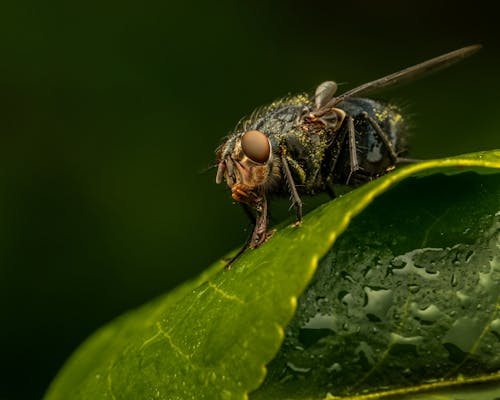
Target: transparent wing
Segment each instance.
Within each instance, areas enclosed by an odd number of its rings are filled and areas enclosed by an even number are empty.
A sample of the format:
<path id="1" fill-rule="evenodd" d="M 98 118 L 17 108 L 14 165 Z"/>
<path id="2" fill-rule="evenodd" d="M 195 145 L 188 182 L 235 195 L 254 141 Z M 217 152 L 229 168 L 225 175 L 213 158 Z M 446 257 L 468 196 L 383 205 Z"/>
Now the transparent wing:
<path id="1" fill-rule="evenodd" d="M 324 109 L 334 106 L 347 98 L 369 93 L 382 88 L 386 88 L 391 86 L 409 81 L 450 66 L 477 52 L 483 46 L 479 45 L 471 45 L 445 54 L 418 64 L 370 82 L 364 84 L 350 90 L 332 99 L 321 107 Z"/>

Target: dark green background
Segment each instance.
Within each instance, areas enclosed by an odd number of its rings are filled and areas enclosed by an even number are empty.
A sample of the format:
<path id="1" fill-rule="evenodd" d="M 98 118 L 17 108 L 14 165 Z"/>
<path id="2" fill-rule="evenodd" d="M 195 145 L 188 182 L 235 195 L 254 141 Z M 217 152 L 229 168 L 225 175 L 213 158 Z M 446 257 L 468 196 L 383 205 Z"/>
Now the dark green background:
<path id="1" fill-rule="evenodd" d="M 411 117 L 413 157 L 429 158 L 499 147 L 500 42 L 496 11 L 476 2 L 465 7 L 456 2 L 345 1 L 203 2 L 33 2 L 2 2 L 0 12 L 0 399 L 38 399 L 56 372 L 74 348 L 95 329 L 122 312 L 144 302 L 194 275 L 222 254 L 244 242 L 248 223 L 225 189 L 214 184 L 215 171 L 199 173 L 214 163 L 214 149 L 237 121 L 254 108 L 287 93 L 312 89 L 323 80 L 335 79 L 346 88 L 468 44 L 484 43 L 482 52 L 459 65 L 414 84 L 388 92 L 384 97 L 398 101 Z"/>

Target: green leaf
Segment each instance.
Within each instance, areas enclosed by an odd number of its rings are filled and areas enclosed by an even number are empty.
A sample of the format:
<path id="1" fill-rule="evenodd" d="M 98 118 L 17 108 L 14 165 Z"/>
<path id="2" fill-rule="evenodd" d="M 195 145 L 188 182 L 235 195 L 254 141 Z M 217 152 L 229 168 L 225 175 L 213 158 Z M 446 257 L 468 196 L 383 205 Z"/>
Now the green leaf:
<path id="1" fill-rule="evenodd" d="M 410 288 L 401 282 L 405 267 L 400 267 L 399 280 L 378 284 L 381 272 L 368 263 L 362 270 L 347 250 L 357 237 L 367 246 L 366 257 L 370 255 L 369 243 L 373 241 L 386 260 L 397 255 L 406 255 L 405 262 L 417 262 L 411 257 L 426 257 L 425 248 L 442 248 L 445 254 L 449 242 L 473 246 L 483 236 L 488 213 L 498 205 L 499 175 L 485 175 L 500 170 L 500 151 L 492 151 L 438 160 L 427 161 L 399 169 L 328 203 L 308 214 L 299 228 L 284 227 L 259 249 L 246 253 L 229 271 L 223 270 L 224 262 L 217 262 L 197 279 L 150 303 L 117 319 L 95 333 L 74 353 L 49 388 L 45 399 L 130 399 L 134 398 L 183 399 L 244 399 L 264 382 L 266 366 L 276 355 L 285 338 L 284 329 L 292 319 L 297 307 L 297 300 L 312 279 L 320 261 L 355 216 L 361 212 L 377 197 L 406 178 L 440 173 L 452 174 L 473 171 L 477 173 L 461 175 L 471 185 L 449 193 L 444 187 L 452 178 L 444 178 L 436 189 L 442 198 L 439 205 L 450 212 L 441 212 L 428 202 L 424 209 L 410 197 L 430 192 L 426 184 L 430 179 L 413 179 L 406 190 L 422 184 L 418 191 L 386 204 L 383 197 L 373 210 L 395 211 L 394 218 L 416 216 L 415 224 L 388 227 L 385 219 L 375 219 L 348 231 L 339 253 L 333 252 L 323 259 L 318 272 L 328 276 L 341 258 L 347 274 L 365 279 L 371 292 L 360 286 L 345 287 L 347 294 L 352 291 L 353 330 L 356 324 L 369 326 L 362 318 L 369 314 L 378 328 L 385 329 L 380 335 L 379 349 L 394 349 L 386 344 L 388 337 L 406 344 L 405 329 L 410 320 L 409 311 L 421 312 L 424 318 L 430 311 L 410 295 Z M 270 374 L 262 388 L 252 394 L 251 398 L 323 398 L 328 392 L 340 394 L 364 373 L 363 366 L 369 368 L 377 358 L 366 348 L 364 361 L 351 373 L 346 374 L 346 381 L 339 385 L 340 391 L 333 390 L 320 363 L 314 373 L 290 372 L 289 348 L 299 336 L 309 315 L 311 286 L 301 300 L 298 312 L 287 331 L 286 339 L 281 351 L 270 365 Z M 483 308 L 469 317 L 478 321 L 471 329 L 481 328 L 481 332 L 495 330 L 496 304 L 488 300 L 500 290 L 496 276 L 491 275 L 490 292 L 480 294 Z M 496 354 L 500 354 L 498 342 L 480 340 L 470 348 L 460 340 L 460 331 L 449 340 L 463 353 L 476 353 L 477 347 L 492 345 L 494 350 L 481 350 L 481 365 L 495 373 L 500 369 Z M 397 362 L 389 368 L 390 374 L 381 384 L 396 388 L 420 384 L 422 380 L 397 381 L 403 373 L 397 374 L 399 358 L 394 358 Z M 379 389 L 377 378 L 386 373 L 378 367 L 363 382 Z M 345 274 L 342 280 L 330 279 L 332 293 L 339 294 L 347 278 Z M 457 232 L 463 225 L 462 218 L 470 222 L 470 233 Z M 354 296 L 355 290 L 368 299 L 368 304 L 355 304 L 359 299 Z M 451 226 L 456 242 L 440 235 Z M 386 242 L 389 237 L 398 241 L 390 249 L 393 253 L 387 255 Z M 376 291 L 393 290 L 390 306 L 386 298 Z M 347 348 L 353 348 L 356 337 L 344 335 Z M 435 303 L 444 309 L 447 300 L 438 293 Z M 414 350 L 402 346 L 403 360 Z M 454 319 L 466 318 L 470 309 L 466 308 Z M 468 373 L 467 361 L 457 371 Z M 423 256 L 407 249 L 424 249 Z M 295 325 L 299 328 L 297 334 L 287 332 Z M 408 273 L 407 279 L 419 278 L 418 274 Z M 465 209 L 462 193 L 469 202 Z M 393 336 L 389 332 L 399 333 L 403 339 Z M 433 323 L 425 332 L 432 332 Z M 488 274 L 485 269 L 475 273 Z M 458 351 L 454 361 L 461 359 Z M 429 367 L 440 370 L 437 364 Z M 483 322 L 490 317 L 490 324 Z M 312 285 L 318 282 L 318 274 Z"/>

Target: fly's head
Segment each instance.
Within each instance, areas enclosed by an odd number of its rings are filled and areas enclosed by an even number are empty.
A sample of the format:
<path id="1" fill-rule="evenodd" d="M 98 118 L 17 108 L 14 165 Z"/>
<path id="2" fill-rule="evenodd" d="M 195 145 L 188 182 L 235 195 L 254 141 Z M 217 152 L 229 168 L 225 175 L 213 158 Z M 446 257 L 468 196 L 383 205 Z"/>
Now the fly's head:
<path id="1" fill-rule="evenodd" d="M 217 154 L 218 169 L 217 173 L 216 182 L 221 183 L 224 179 L 231 190 L 233 199 L 239 202 L 248 204 L 258 209 L 263 200 L 264 192 L 264 187 L 270 178 L 272 170 L 273 154 L 271 142 L 267 136 L 262 132 L 258 130 L 249 130 L 239 134 L 233 135 L 218 149 Z"/>

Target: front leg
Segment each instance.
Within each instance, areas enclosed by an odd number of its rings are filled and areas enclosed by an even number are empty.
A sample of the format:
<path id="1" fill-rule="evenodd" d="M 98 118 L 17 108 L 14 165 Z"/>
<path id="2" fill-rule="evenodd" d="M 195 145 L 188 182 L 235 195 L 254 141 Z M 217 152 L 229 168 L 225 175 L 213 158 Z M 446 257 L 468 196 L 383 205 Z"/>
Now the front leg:
<path id="1" fill-rule="evenodd" d="M 240 250 L 231 258 L 227 262 L 224 269 L 230 269 L 235 261 L 241 257 L 248 248 L 257 248 L 269 238 L 271 234 L 267 232 L 268 213 L 267 200 L 264 193 L 257 201 L 255 207 L 255 218 L 250 207 L 250 206 L 245 203 L 241 203 L 245 212 L 254 224 L 252 233 L 248 238 Z"/>
<path id="2" fill-rule="evenodd" d="M 256 207 L 256 219 L 254 228 L 249 244 L 250 247 L 255 249 L 265 242 L 270 236 L 267 231 L 268 219 L 268 210 L 267 199 L 264 193 L 263 193 L 261 198 L 260 198 Z"/>
<path id="3" fill-rule="evenodd" d="M 228 259 L 226 265 L 225 264 L 225 269 L 227 270 L 231 269 L 233 263 L 242 256 L 245 251 L 250 247 L 251 243 L 252 236 L 249 236 L 245 243 L 242 247 L 232 258 Z"/>
<path id="4" fill-rule="evenodd" d="M 296 188 L 288 163 L 286 156 L 286 153 L 284 149 L 282 149 L 281 154 L 281 162 L 283 173 L 284 178 L 291 195 L 293 204 L 295 206 L 297 214 L 296 225 L 300 224 L 302 220 L 302 202 Z"/>

